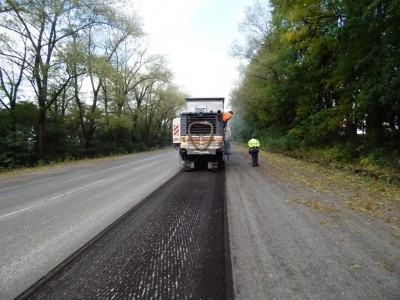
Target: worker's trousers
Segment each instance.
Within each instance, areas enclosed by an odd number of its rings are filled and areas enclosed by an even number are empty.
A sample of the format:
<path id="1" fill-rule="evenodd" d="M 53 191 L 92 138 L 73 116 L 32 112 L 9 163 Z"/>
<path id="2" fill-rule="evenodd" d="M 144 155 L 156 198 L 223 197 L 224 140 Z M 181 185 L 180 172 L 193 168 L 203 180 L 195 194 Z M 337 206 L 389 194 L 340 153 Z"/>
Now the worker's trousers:
<path id="1" fill-rule="evenodd" d="M 258 152 L 255 151 L 251 153 L 252 161 L 252 165 L 253 167 L 258 166 Z"/>

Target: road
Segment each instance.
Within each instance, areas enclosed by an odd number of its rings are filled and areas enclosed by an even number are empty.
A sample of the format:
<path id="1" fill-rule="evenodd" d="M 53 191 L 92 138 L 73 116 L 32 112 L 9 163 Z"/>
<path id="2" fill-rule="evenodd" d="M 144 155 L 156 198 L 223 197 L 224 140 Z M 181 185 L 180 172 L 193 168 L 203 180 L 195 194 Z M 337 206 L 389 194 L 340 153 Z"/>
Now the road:
<path id="1" fill-rule="evenodd" d="M 195 273 L 207 269 L 202 263 L 220 257 L 216 250 L 205 251 L 209 234 L 199 235 L 193 229 L 197 223 L 203 223 L 217 215 L 210 204 L 224 186 L 224 182 L 213 180 L 224 174 L 228 225 L 229 247 L 225 248 L 230 254 L 234 299 L 400 299 L 400 241 L 382 229 L 388 226 L 372 216 L 362 216 L 350 210 L 335 212 L 313 209 L 292 200 L 316 197 L 315 193 L 284 179 L 275 177 L 268 164 L 253 168 L 247 155 L 234 150 L 223 173 L 179 172 L 182 168 L 177 162 L 176 151 L 169 150 L 154 153 L 161 160 L 149 168 L 154 159 L 148 154 L 124 158 L 118 163 L 112 162 L 75 167 L 75 172 L 60 170 L 37 174 L 32 185 L 23 177 L 13 182 L 20 187 L 14 189 L 12 181 L 0 180 L 1 274 L 2 299 L 12 298 L 60 262 L 167 180 L 173 177 L 178 181 L 168 189 L 156 192 L 179 202 L 172 202 L 173 207 L 183 206 L 176 190 L 180 180 L 189 180 L 185 194 L 197 195 L 196 185 L 209 183 L 209 194 L 202 194 L 201 201 L 186 199 L 191 205 L 189 210 L 169 210 L 154 204 L 154 220 L 165 219 L 155 227 L 149 227 L 149 231 L 124 232 L 135 239 L 142 234 L 148 245 L 141 250 L 152 254 L 144 258 L 137 254 L 122 261 L 122 268 L 109 268 L 111 273 L 88 272 L 89 279 L 95 273 L 101 288 L 110 283 L 109 290 L 97 290 L 100 297 L 112 298 L 114 290 L 128 298 L 137 293 L 122 278 L 141 284 L 140 278 L 147 278 L 149 285 L 141 290 L 145 298 L 180 298 L 179 295 L 207 298 L 207 294 L 187 272 L 185 262 L 195 262 L 193 266 Z M 84 257 L 83 271 L 109 260 L 108 252 L 100 249 L 97 255 Z M 65 296 L 59 288 L 59 281 L 71 288 L 81 286 L 64 278 L 76 278 L 67 273 L 56 279 L 55 299 Z M 194 290 L 184 289 L 175 281 L 169 281 L 170 276 L 179 274 L 191 280 Z M 163 294 L 154 294 L 158 287 L 165 286 L 158 282 L 165 282 L 174 289 L 164 289 Z M 184 248 L 171 243 L 166 246 L 165 241 L 177 239 L 183 241 Z M 209 215 L 200 212 L 195 204 L 204 202 Z M 160 217 L 160 211 L 170 212 L 172 217 Z M 142 265 L 135 262 L 135 256 L 148 263 Z M 196 249 L 205 257 L 209 260 L 199 260 Z M 185 221 L 179 217 L 185 214 L 191 216 Z M 187 259 L 186 253 L 194 253 L 193 259 Z M 127 242 L 128 248 L 136 251 L 132 243 Z M 29 205 L 19 199 L 32 199 Z M 155 277 L 158 269 L 164 277 Z M 107 247 L 115 252 L 120 248 Z M 181 261 L 181 268 L 173 269 Z M 129 272 L 141 265 L 137 272 Z M 166 257 L 175 257 L 179 260 L 170 260 Z M 190 223 L 190 219 L 203 221 Z M 135 216 L 131 222 L 139 222 Z M 220 299 L 216 291 L 214 299 Z M 136 229 L 135 225 L 124 227 Z M 18 286 L 10 287 L 16 281 Z M 88 282 L 87 277 L 80 283 Z M 48 293 L 38 294 L 38 298 Z M 165 278 L 158 281 L 152 278 Z M 92 289 L 88 288 L 89 297 Z M 150 169 L 148 174 L 142 173 Z"/>
<path id="2" fill-rule="evenodd" d="M 400 299 L 400 241 L 383 230 L 387 225 L 372 217 L 363 217 L 351 211 L 344 211 L 332 213 L 313 209 L 296 203 L 293 199 L 316 197 L 313 192 L 309 193 L 301 187 L 293 185 L 285 180 L 275 178 L 268 165 L 257 168 L 250 167 L 250 156 L 237 152 L 233 152 L 230 162 L 226 169 L 226 192 L 227 196 L 230 244 L 235 299 L 394 299 Z"/>
<path id="3" fill-rule="evenodd" d="M 20 176 L 16 178 L 0 179 L 0 299 L 12 299 L 47 273 L 161 185 L 183 169 L 178 162 L 178 156 L 175 150 L 166 150 L 107 160 L 100 162 L 82 163 L 75 166 Z"/>
<path id="4" fill-rule="evenodd" d="M 225 274 L 224 199 L 223 194 L 224 172 L 199 171 L 188 173 L 180 172 L 155 191 L 96 238 L 41 281 L 23 294 L 18 299 L 179 299 L 191 298 L 196 299 L 224 299 L 226 294 Z"/>

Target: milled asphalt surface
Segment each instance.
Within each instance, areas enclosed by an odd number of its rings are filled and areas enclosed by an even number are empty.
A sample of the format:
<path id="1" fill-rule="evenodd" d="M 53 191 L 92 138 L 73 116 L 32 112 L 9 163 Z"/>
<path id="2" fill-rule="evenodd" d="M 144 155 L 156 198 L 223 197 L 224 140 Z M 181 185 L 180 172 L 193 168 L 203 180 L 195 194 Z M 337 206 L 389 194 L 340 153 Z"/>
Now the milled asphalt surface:
<path id="1" fill-rule="evenodd" d="M 234 151 L 226 170 L 226 177 L 229 229 L 231 247 L 233 280 L 235 299 L 387 299 L 400 299 L 400 248 L 388 243 L 394 237 L 387 236 L 376 227 L 371 226 L 369 218 L 360 218 L 354 213 L 349 212 L 344 216 L 336 216 L 331 225 L 323 225 L 320 221 L 333 217 L 294 202 L 292 197 L 301 197 L 300 191 L 294 191 L 287 183 L 278 181 L 268 174 L 268 165 L 265 172 L 258 168 L 251 167 L 250 156 Z"/>

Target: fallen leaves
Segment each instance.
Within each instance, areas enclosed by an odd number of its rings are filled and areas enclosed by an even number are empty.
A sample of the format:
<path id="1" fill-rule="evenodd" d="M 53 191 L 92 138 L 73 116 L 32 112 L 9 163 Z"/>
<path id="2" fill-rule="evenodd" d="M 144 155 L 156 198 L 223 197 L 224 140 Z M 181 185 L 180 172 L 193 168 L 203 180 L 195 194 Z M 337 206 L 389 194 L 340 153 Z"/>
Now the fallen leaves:
<path id="1" fill-rule="evenodd" d="M 368 177 L 361 177 L 348 170 L 334 168 L 307 161 L 265 151 L 260 151 L 259 157 L 261 169 L 281 182 L 292 182 L 307 188 L 310 192 L 318 197 L 318 200 L 309 198 L 302 198 L 294 199 L 293 201 L 307 206 L 316 210 L 331 214 L 337 213 L 343 208 L 354 210 L 361 214 L 366 214 L 371 215 L 392 224 L 400 224 L 400 186 L 395 185 Z M 244 147 L 240 150 L 247 151 Z"/>
<path id="2" fill-rule="evenodd" d="M 347 265 L 352 269 L 354 270 L 361 269 L 363 268 L 359 265 L 353 262 L 351 262 Z"/>
<path id="3" fill-rule="evenodd" d="M 293 199 L 294 202 L 303 204 L 306 206 L 314 209 L 320 211 L 330 214 L 334 214 L 340 210 L 336 208 L 323 202 L 313 199 Z"/>
<path id="4" fill-rule="evenodd" d="M 348 207 L 354 210 L 361 212 L 366 212 L 379 210 L 382 204 L 383 203 L 375 200 L 369 200 L 365 201 L 364 199 L 356 198 L 348 198 L 347 200 L 343 201 L 343 204 Z"/>

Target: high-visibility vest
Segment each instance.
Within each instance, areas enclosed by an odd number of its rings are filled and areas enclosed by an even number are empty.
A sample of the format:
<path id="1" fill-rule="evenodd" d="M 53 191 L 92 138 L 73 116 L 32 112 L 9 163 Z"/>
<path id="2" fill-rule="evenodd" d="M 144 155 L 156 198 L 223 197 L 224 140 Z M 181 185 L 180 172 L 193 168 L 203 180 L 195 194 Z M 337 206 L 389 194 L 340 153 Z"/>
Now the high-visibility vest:
<path id="1" fill-rule="evenodd" d="M 257 139 L 253 138 L 249 140 L 248 145 L 249 148 L 258 147 L 260 147 L 260 143 Z"/>
<path id="2" fill-rule="evenodd" d="M 227 112 L 226 112 L 222 114 L 224 115 L 223 116 L 222 118 L 224 122 L 225 122 L 232 118 L 233 115 L 231 113 Z"/>

